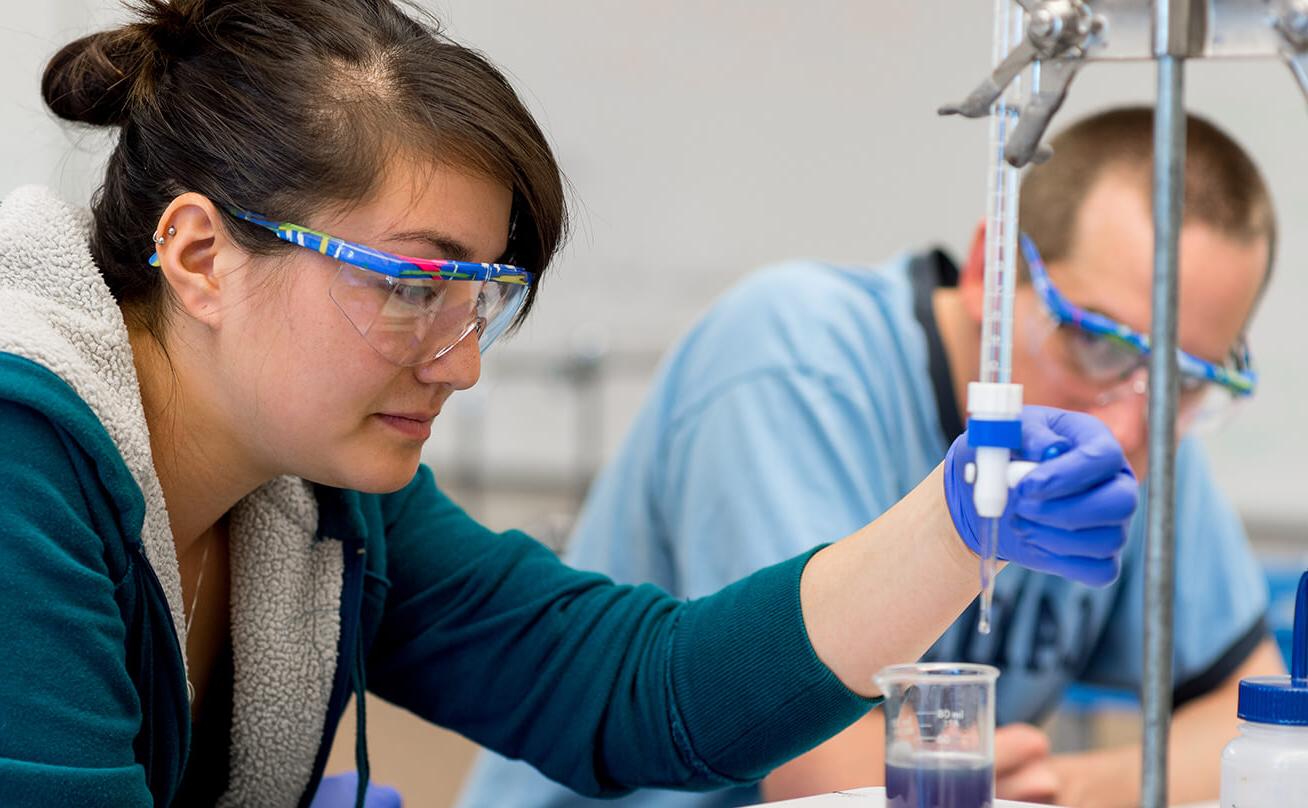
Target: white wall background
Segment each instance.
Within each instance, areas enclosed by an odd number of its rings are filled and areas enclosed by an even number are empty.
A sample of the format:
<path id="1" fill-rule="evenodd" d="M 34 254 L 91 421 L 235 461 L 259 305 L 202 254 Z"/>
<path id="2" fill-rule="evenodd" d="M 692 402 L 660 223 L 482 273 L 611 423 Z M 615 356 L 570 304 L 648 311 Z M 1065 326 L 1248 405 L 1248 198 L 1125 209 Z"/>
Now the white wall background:
<path id="1" fill-rule="evenodd" d="M 959 251 L 983 209 L 985 122 L 936 118 L 934 108 L 969 91 L 988 67 L 990 0 L 755 0 L 607 2 L 600 0 L 441 0 L 428 3 L 459 40 L 482 49 L 509 72 L 550 135 L 575 189 L 576 233 L 551 275 L 531 324 L 489 359 L 483 386 L 452 406 L 430 449 L 436 463 L 448 462 L 470 413 L 483 414 L 490 429 L 483 457 L 492 474 L 518 468 L 553 473 L 568 469 L 576 431 L 572 400 L 558 384 L 518 380 L 507 365 L 558 355 L 599 339 L 623 351 L 654 352 L 670 343 L 719 292 L 758 264 L 801 255 L 841 261 L 875 261 L 902 250 L 940 242 Z M 1261 394 L 1212 445 L 1219 476 L 1245 515 L 1254 522 L 1294 527 L 1308 520 L 1301 456 L 1308 448 L 1300 403 L 1308 393 L 1303 322 L 1308 300 L 1308 236 L 1300 224 L 1308 214 L 1308 111 L 1287 69 L 1278 63 L 1193 63 L 1188 72 L 1188 106 L 1225 126 L 1254 153 L 1272 185 L 1284 234 L 1277 276 L 1251 339 L 1265 379 Z M 28 181 L 55 185 L 71 198 L 87 198 L 104 155 L 101 138 L 68 135 L 44 113 L 38 91 L 41 66 L 58 46 L 117 17 L 109 0 L 1 1 L 0 34 L 6 68 L 0 75 L 0 191 Z M 1112 103 L 1149 101 L 1154 90 L 1152 65 L 1090 65 L 1078 79 L 1059 122 Z M 639 402 L 647 373 L 642 370 L 605 387 L 600 449 L 611 452 Z"/>

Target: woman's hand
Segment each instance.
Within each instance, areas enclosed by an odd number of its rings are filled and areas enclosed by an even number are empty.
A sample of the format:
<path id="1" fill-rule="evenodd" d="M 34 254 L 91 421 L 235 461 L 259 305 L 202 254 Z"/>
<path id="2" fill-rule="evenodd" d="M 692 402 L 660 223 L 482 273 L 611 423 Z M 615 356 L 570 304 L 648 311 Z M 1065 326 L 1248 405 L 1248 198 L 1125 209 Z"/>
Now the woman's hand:
<path id="1" fill-rule="evenodd" d="M 1040 463 L 1010 493 L 1007 509 L 999 522 L 998 558 L 1094 586 L 1105 586 L 1117 578 L 1127 527 L 1138 501 L 1138 484 L 1117 442 L 1103 422 L 1087 414 L 1029 405 L 1021 414 L 1024 457 L 1032 460 L 1053 457 Z M 966 546 L 979 554 L 981 522 L 972 503 L 972 486 L 965 480 L 965 468 L 975 455 L 964 434 L 955 441 L 946 456 L 944 486 L 951 517 Z"/>
<path id="2" fill-rule="evenodd" d="M 980 582 L 975 550 L 978 524 L 962 474 L 970 452 L 957 443 L 946 460 L 903 499 L 866 527 L 815 554 L 806 566 L 800 586 L 801 605 L 809 638 L 817 655 L 848 688 L 866 696 L 878 693 L 871 677 L 885 665 L 916 661 L 976 596 Z M 1092 583 L 1107 584 L 1117 573 L 1127 522 L 1135 508 L 1137 485 L 1115 440 L 1104 425 L 1088 415 L 1029 406 L 1023 413 L 1024 450 L 1039 458 L 1053 444 L 1064 450 L 1060 456 L 1040 463 L 1013 492 L 1001 526 L 1000 553 L 1016 563 Z"/>

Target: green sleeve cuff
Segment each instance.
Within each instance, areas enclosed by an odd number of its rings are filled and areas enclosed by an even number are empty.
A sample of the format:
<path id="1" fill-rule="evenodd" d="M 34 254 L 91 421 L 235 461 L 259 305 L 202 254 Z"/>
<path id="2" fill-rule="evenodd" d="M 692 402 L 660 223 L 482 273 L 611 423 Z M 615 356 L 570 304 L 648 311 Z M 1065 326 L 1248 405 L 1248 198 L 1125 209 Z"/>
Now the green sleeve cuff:
<path id="1" fill-rule="evenodd" d="M 881 702 L 880 698 L 865 698 L 848 689 L 816 655 L 805 628 L 800 599 L 800 581 L 805 565 L 821 546 L 788 561 L 764 569 L 711 596 L 688 603 L 678 623 L 671 648 L 670 678 L 677 736 L 692 764 L 707 770 L 703 773 L 734 782 L 754 782 L 781 764 L 805 752 L 842 730 Z"/>

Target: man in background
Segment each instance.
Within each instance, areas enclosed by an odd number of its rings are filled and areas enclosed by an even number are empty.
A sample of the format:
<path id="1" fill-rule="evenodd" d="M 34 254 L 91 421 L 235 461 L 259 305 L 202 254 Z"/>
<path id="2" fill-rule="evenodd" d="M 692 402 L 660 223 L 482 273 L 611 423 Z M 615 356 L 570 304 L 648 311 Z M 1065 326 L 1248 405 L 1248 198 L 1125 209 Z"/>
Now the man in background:
<path id="1" fill-rule="evenodd" d="M 811 262 L 789 263 L 755 274 L 723 297 L 668 356 L 621 450 L 596 481 L 568 550 L 568 561 L 629 583 L 651 581 L 682 597 L 698 597 L 827 537 L 850 533 L 888 509 L 929 473 L 964 426 L 966 383 L 978 377 L 985 234 L 979 227 L 961 271 L 942 250 L 906 255 L 879 267 L 839 267 Z M 1022 185 L 1020 221 L 1029 242 L 1014 307 L 1013 378 L 1025 386 L 1025 403 L 1084 410 L 1107 422 L 1143 481 L 1147 457 L 1145 353 L 1138 337 L 1149 331 L 1153 237 L 1151 218 L 1152 111 L 1135 107 L 1101 113 L 1076 123 L 1054 140 L 1054 159 L 1027 172 Z M 926 659 L 991 663 L 1001 670 L 997 691 L 996 786 L 1001 798 L 1090 806 L 1138 803 L 1141 757 L 1138 745 L 1055 756 L 1038 724 L 1052 712 L 1074 681 L 1137 690 L 1142 676 L 1144 504 L 1135 518 L 1120 580 L 1100 591 L 1014 567 L 997 577 L 992 634 L 977 634 L 975 603 L 930 650 Z M 1264 623 L 1266 588 L 1238 518 L 1215 484 L 1198 441 L 1184 438 L 1177 463 L 1175 685 L 1168 793 L 1179 802 L 1217 798 L 1220 749 L 1235 734 L 1238 679 L 1284 669 Z M 1249 156 L 1218 128 L 1193 116 L 1187 123 L 1187 169 L 1180 260 L 1181 429 L 1188 432 L 1255 388 L 1244 336 L 1272 266 L 1275 215 L 1266 185 Z M 619 806 L 702 808 L 775 800 L 883 782 L 883 717 L 876 711 L 847 731 L 772 773 L 759 787 L 703 794 L 644 791 L 618 801 Z M 460 805 L 539 807 L 589 804 L 527 767 L 484 754 Z"/>

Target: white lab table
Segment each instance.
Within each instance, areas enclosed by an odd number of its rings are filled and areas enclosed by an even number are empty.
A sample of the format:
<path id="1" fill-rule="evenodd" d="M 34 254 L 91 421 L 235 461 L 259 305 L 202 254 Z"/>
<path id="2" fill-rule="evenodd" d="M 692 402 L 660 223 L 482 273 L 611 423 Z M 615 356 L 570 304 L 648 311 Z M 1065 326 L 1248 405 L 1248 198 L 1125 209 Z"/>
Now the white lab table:
<path id="1" fill-rule="evenodd" d="M 858 789 L 768 804 L 771 808 L 886 808 L 885 792 L 883 787 Z M 1001 800 L 995 800 L 994 808 L 1050 808 L 1030 803 Z M 1218 808 L 1218 802 L 1195 804 L 1189 808 Z"/>
<path id="2" fill-rule="evenodd" d="M 771 808 L 886 808 L 885 787 L 873 787 L 845 791 L 766 804 Z M 994 804 L 995 808 L 1051 808 L 1030 803 L 1001 800 L 996 800 Z"/>

